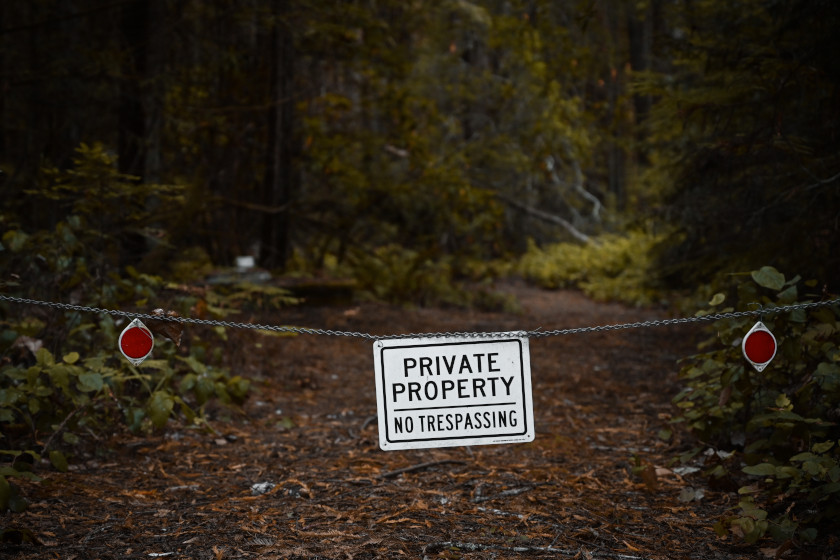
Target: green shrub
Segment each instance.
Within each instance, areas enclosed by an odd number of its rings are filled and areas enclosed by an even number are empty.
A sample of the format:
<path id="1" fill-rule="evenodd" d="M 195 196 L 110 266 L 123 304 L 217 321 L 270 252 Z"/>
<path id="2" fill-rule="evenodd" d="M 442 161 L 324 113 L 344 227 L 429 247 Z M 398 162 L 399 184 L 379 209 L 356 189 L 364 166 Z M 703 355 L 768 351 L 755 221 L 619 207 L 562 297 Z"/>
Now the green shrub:
<path id="1" fill-rule="evenodd" d="M 160 429 L 179 412 L 188 424 L 207 426 L 205 408 L 210 401 L 239 404 L 247 397 L 250 382 L 224 368 L 215 338 L 226 336 L 223 328 L 191 327 L 187 344 L 179 347 L 171 339 L 179 339 L 179 327 L 171 323 L 157 336 L 153 356 L 136 367 L 123 358 L 116 345 L 127 319 L 107 314 L 92 314 L 52 307 L 2 302 L 0 306 L 0 511 L 20 511 L 27 505 L 13 479 L 24 477 L 38 479 L 32 471 L 45 459 L 56 469 L 66 470 L 68 461 L 85 443 L 113 432 L 114 425 L 121 423 L 134 432 Z M 71 169 L 44 168 L 42 184 L 28 192 L 31 204 L 39 208 L 51 205 L 54 222 L 46 227 L 36 219 L 6 209 L 0 216 L 0 267 L 5 273 L 0 288 L 7 295 L 104 308 L 147 311 L 161 307 L 187 315 L 193 308 L 215 318 L 244 309 L 275 307 L 295 303 L 282 289 L 235 283 L 215 290 L 174 290 L 159 277 L 120 264 L 126 235 L 165 227 L 164 213 L 149 211 L 148 196 L 168 205 L 168 211 L 177 211 L 177 188 L 141 184 L 117 172 L 114 159 L 102 146 L 81 146 Z"/>
<path id="2" fill-rule="evenodd" d="M 502 263 L 488 262 L 479 263 L 465 257 L 461 262 L 450 256 L 443 257 L 435 251 L 422 252 L 391 244 L 366 252 L 355 252 L 349 261 L 344 273 L 354 279 L 357 287 L 366 297 L 387 302 L 422 306 L 437 305 L 460 307 L 472 307 L 494 310 L 502 309 L 514 310 L 517 304 L 509 298 L 492 290 L 492 280 L 503 275 L 507 269 Z"/>
<path id="3" fill-rule="evenodd" d="M 531 241 L 527 251 L 520 261 L 519 270 L 523 276 L 546 288 L 579 288 L 592 298 L 599 300 L 614 300 L 637 304 L 648 304 L 657 300 L 657 276 L 653 268 L 653 260 L 651 249 L 662 240 L 662 236 L 635 231 L 622 235 L 608 234 L 600 236 L 587 244 L 569 243 L 559 243 L 541 249 Z"/>
<path id="4" fill-rule="evenodd" d="M 814 300 L 818 296 L 797 277 L 788 279 L 770 266 L 750 273 L 749 278 L 733 277 L 711 299 L 708 310 L 702 312 L 756 311 L 759 305 L 768 311 L 761 318 L 777 339 L 778 351 L 772 362 L 759 374 L 742 356 L 741 340 L 756 321 L 756 317 L 736 317 L 716 321 L 711 327 L 712 336 L 700 345 L 701 353 L 687 359 L 679 375 L 686 387 L 673 399 L 682 412 L 675 421 L 685 425 L 707 446 L 735 452 L 722 455 L 728 459 L 707 469 L 708 476 L 739 480 L 741 501 L 732 514 L 715 527 L 723 535 L 728 525 L 737 527 L 749 543 L 767 534 L 783 541 L 795 535 L 805 539 L 814 539 L 818 529 L 836 530 L 840 513 L 840 386 L 840 305 L 773 313 L 771 308 Z"/>

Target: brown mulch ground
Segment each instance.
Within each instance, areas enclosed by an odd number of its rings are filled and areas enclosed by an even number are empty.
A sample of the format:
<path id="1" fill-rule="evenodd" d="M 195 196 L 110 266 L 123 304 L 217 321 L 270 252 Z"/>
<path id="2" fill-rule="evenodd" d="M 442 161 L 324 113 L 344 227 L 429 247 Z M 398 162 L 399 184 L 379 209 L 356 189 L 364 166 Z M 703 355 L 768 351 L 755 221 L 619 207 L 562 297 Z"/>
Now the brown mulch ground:
<path id="1" fill-rule="evenodd" d="M 668 468 L 669 460 L 691 445 L 678 436 L 667 443 L 657 436 L 674 412 L 669 400 L 677 391 L 677 359 L 693 352 L 694 326 L 688 325 L 532 339 L 530 344 L 536 436 L 534 443 L 384 452 L 378 448 L 372 342 L 356 338 L 315 336 L 275 337 L 248 331 L 233 332 L 225 350 L 242 373 L 257 380 L 243 411 L 213 410 L 210 424 L 219 432 L 184 427 L 138 438 L 119 433 L 96 454 L 76 462 L 68 473 L 47 473 L 43 482 L 24 488 L 33 504 L 14 523 L 32 530 L 39 543 L 5 546 L 0 555 L 15 559 L 158 558 L 186 559 L 505 558 L 725 559 L 775 557 L 772 543 L 747 548 L 734 536 L 720 540 L 710 526 L 737 503 L 737 495 L 709 488 L 698 474 L 681 475 Z M 519 314 L 453 310 L 411 310 L 373 303 L 342 307 L 299 307 L 268 319 L 273 323 L 352 330 L 381 334 L 440 331 L 491 331 L 588 326 L 661 318 L 662 312 L 592 302 L 577 292 L 550 292 L 515 284 L 505 288 L 518 298 L 522 310 Z"/>

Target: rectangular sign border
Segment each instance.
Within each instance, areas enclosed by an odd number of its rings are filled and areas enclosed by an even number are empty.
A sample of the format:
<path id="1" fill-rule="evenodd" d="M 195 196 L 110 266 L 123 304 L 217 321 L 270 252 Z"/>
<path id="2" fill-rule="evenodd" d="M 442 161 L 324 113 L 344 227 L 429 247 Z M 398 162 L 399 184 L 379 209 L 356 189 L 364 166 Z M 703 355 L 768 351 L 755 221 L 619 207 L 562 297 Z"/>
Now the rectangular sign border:
<path id="1" fill-rule="evenodd" d="M 533 403 L 528 391 L 531 387 L 530 376 L 530 357 L 527 355 L 528 367 L 527 384 L 525 372 L 526 359 L 524 347 L 527 342 L 527 336 L 518 336 L 512 333 L 499 333 L 501 338 L 483 337 L 470 338 L 448 337 L 436 342 L 434 338 L 421 337 L 404 340 L 424 341 L 422 343 L 386 346 L 387 339 L 378 341 L 373 346 L 379 345 L 376 355 L 378 373 L 377 404 L 382 403 L 382 410 L 377 411 L 384 416 L 380 424 L 380 449 L 384 443 L 395 447 L 382 450 L 416 449 L 423 448 L 446 447 L 447 445 L 427 447 L 416 445 L 425 442 L 439 442 L 464 441 L 464 445 L 519 443 L 534 441 L 535 432 L 533 428 Z M 522 397 L 523 427 L 522 432 L 498 434 L 482 434 L 471 436 L 426 437 L 403 440 L 389 440 L 387 393 L 384 362 L 384 350 L 396 349 L 471 345 L 486 343 L 507 343 L 515 341 L 518 345 Z M 529 413 L 530 417 L 531 433 L 529 434 Z M 447 446 L 459 446 L 459 442 Z M 457 407 L 440 407 L 444 409 Z"/>

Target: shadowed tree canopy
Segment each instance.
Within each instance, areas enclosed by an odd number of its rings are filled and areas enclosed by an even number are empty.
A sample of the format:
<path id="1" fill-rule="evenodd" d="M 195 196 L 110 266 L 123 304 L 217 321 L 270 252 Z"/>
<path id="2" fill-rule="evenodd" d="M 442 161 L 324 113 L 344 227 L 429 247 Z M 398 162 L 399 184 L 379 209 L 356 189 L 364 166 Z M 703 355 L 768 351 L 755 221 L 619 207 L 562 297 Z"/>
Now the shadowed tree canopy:
<path id="1" fill-rule="evenodd" d="M 598 235 L 637 229 L 677 231 L 658 248 L 663 275 L 678 284 L 695 285 L 699 275 L 769 264 L 822 278 L 839 264 L 831 242 L 837 238 L 838 129 L 837 6 L 829 1 L 669 2 L 650 0 L 632 5 L 614 0 L 569 3 L 540 0 L 322 3 L 303 0 L 177 2 L 173 0 L 77 1 L 4 2 L 0 8 L 0 141 L 8 209 L 29 229 L 48 227 L 63 215 L 59 204 L 36 204 L 22 194 L 38 186 L 44 166 L 70 167 L 78 145 L 99 143 L 117 155 L 119 170 L 142 184 L 177 184 L 184 194 L 177 208 L 162 208 L 152 195 L 146 205 L 161 218 L 155 231 L 135 231 L 141 242 L 124 245 L 152 271 L 187 251 L 201 250 L 216 265 L 231 265 L 236 255 L 255 254 L 269 268 L 317 269 L 326 262 L 358 264 L 399 247 L 421 260 L 511 258 L 527 248 L 529 238 L 540 245 L 563 241 L 596 244 Z"/>
<path id="2" fill-rule="evenodd" d="M 679 233 L 662 248 L 661 267 L 682 285 L 692 285 L 719 270 L 742 270 L 768 264 L 833 284 L 840 262 L 836 247 L 840 225 L 840 64 L 834 53 L 840 52 L 840 36 L 835 30 L 840 17 L 840 4 L 828 1 L 777 2 L 754 0 L 736 3 L 717 1 L 673 5 L 670 16 L 674 38 L 667 44 L 671 70 L 642 83 L 642 89 L 658 98 L 648 128 L 657 163 L 651 168 L 663 218 L 679 226 Z"/>

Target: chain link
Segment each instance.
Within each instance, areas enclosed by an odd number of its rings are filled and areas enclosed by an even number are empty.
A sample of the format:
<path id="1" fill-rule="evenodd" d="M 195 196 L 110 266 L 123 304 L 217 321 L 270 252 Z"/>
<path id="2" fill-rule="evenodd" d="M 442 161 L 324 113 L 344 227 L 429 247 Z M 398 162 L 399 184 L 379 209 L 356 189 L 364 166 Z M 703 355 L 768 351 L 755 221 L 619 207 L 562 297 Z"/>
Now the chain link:
<path id="1" fill-rule="evenodd" d="M 840 298 L 826 301 L 795 304 L 775 307 L 761 307 L 755 310 L 718 313 L 699 316 L 645 321 L 607 325 L 550 330 L 537 329 L 528 331 L 501 332 L 443 332 L 379 335 L 362 332 L 346 331 L 290 326 L 266 325 L 251 323 L 199 319 L 186 317 L 157 315 L 116 310 L 0 295 L 0 301 L 7 301 L 21 304 L 43 306 L 70 311 L 105 314 L 122 317 L 200 325 L 219 326 L 228 328 L 261 330 L 284 333 L 363 338 L 371 341 L 391 339 L 421 338 L 494 338 L 503 334 L 536 338 L 653 327 L 712 321 L 733 318 L 768 315 L 840 304 Z"/>

